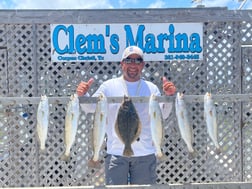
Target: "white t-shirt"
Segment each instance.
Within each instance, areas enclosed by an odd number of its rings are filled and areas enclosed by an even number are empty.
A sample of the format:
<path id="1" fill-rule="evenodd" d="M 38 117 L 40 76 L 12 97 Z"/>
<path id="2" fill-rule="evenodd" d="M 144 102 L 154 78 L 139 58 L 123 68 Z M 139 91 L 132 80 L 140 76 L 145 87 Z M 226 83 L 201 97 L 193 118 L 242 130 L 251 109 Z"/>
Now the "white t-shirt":
<path id="1" fill-rule="evenodd" d="M 133 96 L 145 96 L 149 97 L 153 93 L 158 96 L 161 95 L 159 90 L 157 86 L 150 82 L 142 79 L 138 82 L 127 82 L 121 77 L 105 81 L 92 96 L 98 96 L 102 92 L 105 96 L 110 97 L 118 97 L 126 95 Z M 148 113 L 148 103 L 134 103 L 136 109 L 140 119 L 142 126 L 141 132 L 139 138 L 139 140 L 135 141 L 131 145 L 135 156 L 143 156 L 155 153 L 155 148 L 152 141 L 150 125 L 150 121 Z M 107 137 L 107 153 L 115 155 L 123 155 L 124 145 L 117 135 L 115 131 L 115 123 L 117 118 L 117 114 L 121 103 L 110 103 L 108 113 L 108 124 L 106 129 Z M 84 110 L 86 109 L 85 106 L 82 106 Z"/>

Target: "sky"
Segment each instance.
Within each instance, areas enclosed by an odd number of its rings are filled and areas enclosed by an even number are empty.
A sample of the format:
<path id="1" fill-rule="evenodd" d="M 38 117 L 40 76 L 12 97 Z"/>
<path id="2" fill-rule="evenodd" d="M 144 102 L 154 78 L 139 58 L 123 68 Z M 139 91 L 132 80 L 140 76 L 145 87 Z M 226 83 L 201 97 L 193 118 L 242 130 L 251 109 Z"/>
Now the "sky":
<path id="1" fill-rule="evenodd" d="M 252 0 L 0 0 L 0 9 L 117 9 L 140 8 L 188 8 L 195 7 L 199 5 L 203 5 L 206 7 L 226 7 L 230 10 L 243 9 L 252 9 Z"/>

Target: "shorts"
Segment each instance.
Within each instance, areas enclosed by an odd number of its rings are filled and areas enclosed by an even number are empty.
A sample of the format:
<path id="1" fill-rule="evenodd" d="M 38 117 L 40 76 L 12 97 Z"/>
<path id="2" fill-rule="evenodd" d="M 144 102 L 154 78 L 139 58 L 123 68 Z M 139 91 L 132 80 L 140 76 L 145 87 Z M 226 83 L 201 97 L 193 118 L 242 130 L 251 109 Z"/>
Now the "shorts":
<path id="1" fill-rule="evenodd" d="M 146 156 L 132 157 L 117 156 L 115 155 L 107 154 L 105 158 L 105 171 L 106 185 L 117 185 L 138 184 L 156 184 L 156 158 L 155 154 L 147 155 Z"/>

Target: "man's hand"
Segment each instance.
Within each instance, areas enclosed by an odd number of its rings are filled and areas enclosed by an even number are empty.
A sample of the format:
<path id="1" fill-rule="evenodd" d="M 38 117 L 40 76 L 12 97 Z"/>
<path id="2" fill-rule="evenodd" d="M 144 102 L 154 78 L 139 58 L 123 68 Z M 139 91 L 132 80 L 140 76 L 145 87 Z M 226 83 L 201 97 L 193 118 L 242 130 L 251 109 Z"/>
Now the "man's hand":
<path id="1" fill-rule="evenodd" d="M 164 77 L 162 78 L 163 82 L 163 90 L 166 95 L 170 96 L 175 94 L 176 90 L 176 88 L 174 84 L 166 79 L 166 77 Z"/>
<path id="2" fill-rule="evenodd" d="M 94 79 L 92 78 L 87 82 L 81 81 L 79 85 L 77 87 L 76 92 L 78 96 L 82 96 L 85 95 L 94 81 Z"/>

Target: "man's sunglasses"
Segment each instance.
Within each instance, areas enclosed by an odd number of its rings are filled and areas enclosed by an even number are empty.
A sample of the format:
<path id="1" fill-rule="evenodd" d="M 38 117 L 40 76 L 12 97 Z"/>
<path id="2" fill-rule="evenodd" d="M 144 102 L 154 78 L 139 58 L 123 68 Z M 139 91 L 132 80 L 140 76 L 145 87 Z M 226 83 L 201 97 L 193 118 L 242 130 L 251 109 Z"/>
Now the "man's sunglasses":
<path id="1" fill-rule="evenodd" d="M 125 58 L 127 59 L 123 59 L 123 62 L 127 64 L 135 63 L 136 64 L 140 64 L 144 61 L 143 60 L 142 58 Z"/>

